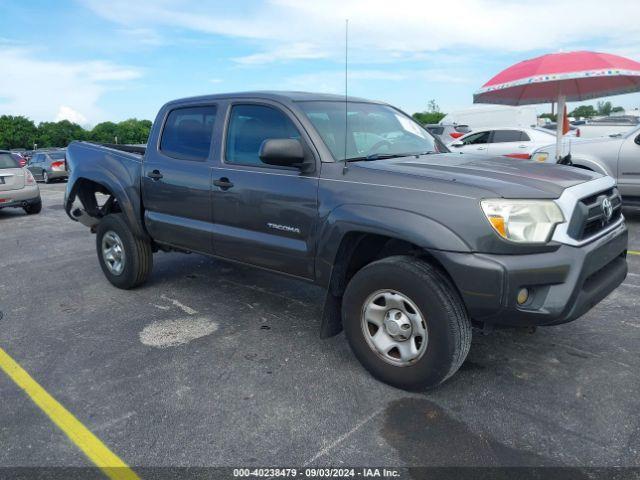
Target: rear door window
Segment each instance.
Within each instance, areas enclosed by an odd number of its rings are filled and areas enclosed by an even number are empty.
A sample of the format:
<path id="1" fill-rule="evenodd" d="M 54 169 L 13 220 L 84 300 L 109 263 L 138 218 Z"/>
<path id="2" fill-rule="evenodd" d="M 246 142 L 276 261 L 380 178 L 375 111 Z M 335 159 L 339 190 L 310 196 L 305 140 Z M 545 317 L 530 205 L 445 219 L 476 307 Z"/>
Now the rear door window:
<path id="1" fill-rule="evenodd" d="M 492 143 L 518 142 L 523 140 L 522 138 L 523 132 L 516 130 L 495 130 L 493 136 Z"/>
<path id="2" fill-rule="evenodd" d="M 180 108 L 171 111 L 167 117 L 161 138 L 160 149 L 167 156 L 178 159 L 194 161 L 206 161 L 209 155 L 213 131 L 217 110 L 215 105 Z"/>

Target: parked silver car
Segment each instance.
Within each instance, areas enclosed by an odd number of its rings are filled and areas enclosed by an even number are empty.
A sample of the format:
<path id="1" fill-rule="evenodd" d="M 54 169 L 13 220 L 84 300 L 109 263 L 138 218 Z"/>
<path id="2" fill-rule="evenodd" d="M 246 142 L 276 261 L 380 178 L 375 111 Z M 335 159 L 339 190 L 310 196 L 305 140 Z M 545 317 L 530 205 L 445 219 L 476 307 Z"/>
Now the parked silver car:
<path id="1" fill-rule="evenodd" d="M 26 169 L 21 167 L 18 161 L 12 156 L 11 152 L 5 151 L 0 151 L 0 209 L 11 207 L 23 208 L 27 214 L 36 214 L 40 212 L 42 205 L 39 188 L 32 174 Z"/>
<path id="2" fill-rule="evenodd" d="M 49 183 L 53 180 L 60 179 L 68 179 L 68 174 L 65 150 L 54 150 L 50 151 L 36 152 L 28 163 L 27 167 L 36 179 L 45 183 Z"/>
<path id="3" fill-rule="evenodd" d="M 575 167 L 594 171 L 608 175 L 617 180 L 619 190 L 623 198 L 623 202 L 628 205 L 640 205 L 640 126 L 628 132 L 607 137 L 565 140 L 562 153 L 565 157 L 569 152 L 571 161 Z M 533 160 L 545 162 L 555 162 L 555 144 L 537 149 L 532 156 Z"/>

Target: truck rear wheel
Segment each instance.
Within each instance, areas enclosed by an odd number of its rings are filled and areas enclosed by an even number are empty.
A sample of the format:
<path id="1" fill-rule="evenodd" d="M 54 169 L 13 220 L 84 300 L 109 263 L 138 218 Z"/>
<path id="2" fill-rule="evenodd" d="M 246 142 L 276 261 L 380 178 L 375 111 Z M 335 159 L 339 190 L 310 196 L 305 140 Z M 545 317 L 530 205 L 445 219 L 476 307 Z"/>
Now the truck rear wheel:
<path id="1" fill-rule="evenodd" d="M 101 220 L 97 228 L 96 246 L 100 265 L 107 279 L 115 286 L 122 289 L 131 289 L 145 282 L 151 273 L 153 262 L 153 253 L 149 242 L 135 237 L 132 233 L 122 214 L 117 213 L 108 215 Z"/>
<path id="2" fill-rule="evenodd" d="M 465 360 L 471 344 L 471 324 L 461 298 L 447 277 L 427 262 L 409 256 L 393 256 L 371 263 L 356 273 L 349 283 L 343 296 L 342 313 L 345 332 L 356 357 L 373 376 L 391 385 L 408 390 L 424 390 L 441 384 L 456 372 Z"/>

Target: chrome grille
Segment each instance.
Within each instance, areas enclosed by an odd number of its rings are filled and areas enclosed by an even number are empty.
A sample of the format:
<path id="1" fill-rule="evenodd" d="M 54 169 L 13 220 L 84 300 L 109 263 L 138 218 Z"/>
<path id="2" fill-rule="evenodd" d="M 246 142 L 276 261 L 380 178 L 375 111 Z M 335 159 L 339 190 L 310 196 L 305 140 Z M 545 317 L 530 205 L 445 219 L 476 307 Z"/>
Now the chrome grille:
<path id="1" fill-rule="evenodd" d="M 576 207 L 568 229 L 569 236 L 577 240 L 584 240 L 594 236 L 620 220 L 622 213 L 622 203 L 620 195 L 616 188 L 611 188 L 578 200 Z M 607 209 L 612 213 L 607 218 Z"/>

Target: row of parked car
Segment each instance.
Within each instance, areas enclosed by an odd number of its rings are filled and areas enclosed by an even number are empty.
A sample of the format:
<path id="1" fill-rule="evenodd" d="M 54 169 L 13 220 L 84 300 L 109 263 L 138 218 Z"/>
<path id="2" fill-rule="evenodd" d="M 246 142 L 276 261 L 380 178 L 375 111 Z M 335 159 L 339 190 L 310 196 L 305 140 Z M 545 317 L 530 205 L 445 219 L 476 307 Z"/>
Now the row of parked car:
<path id="1" fill-rule="evenodd" d="M 32 152 L 30 159 L 26 153 L 0 150 L 0 210 L 4 208 L 22 208 L 28 214 L 36 214 L 41 211 L 42 205 L 39 188 L 37 182 L 49 183 L 55 180 L 67 180 L 68 172 L 65 149 L 56 149 L 54 150 L 45 150 Z"/>
<path id="2" fill-rule="evenodd" d="M 26 167 L 33 175 L 36 180 L 48 183 L 54 180 L 63 180 L 68 178 L 68 174 L 66 158 L 66 149 L 42 149 L 44 150 L 26 151 L 14 151 L 4 152 L 9 154 L 19 163 L 20 167 Z"/>
<path id="3" fill-rule="evenodd" d="M 589 170 L 613 177 L 617 181 L 619 190 L 627 205 L 640 206 L 640 124 L 624 132 L 590 138 L 579 138 L 574 131 L 567 134 L 563 140 L 560 155 L 562 162 L 582 169 Z M 531 159 L 541 162 L 557 162 L 555 130 L 542 127 L 521 128 L 517 127 L 491 128 L 482 128 L 471 131 L 467 125 L 440 125 L 441 130 L 434 131 L 431 125 L 426 128 L 444 143 L 451 152 L 480 154 L 495 157 L 496 155 L 525 160 Z"/>

